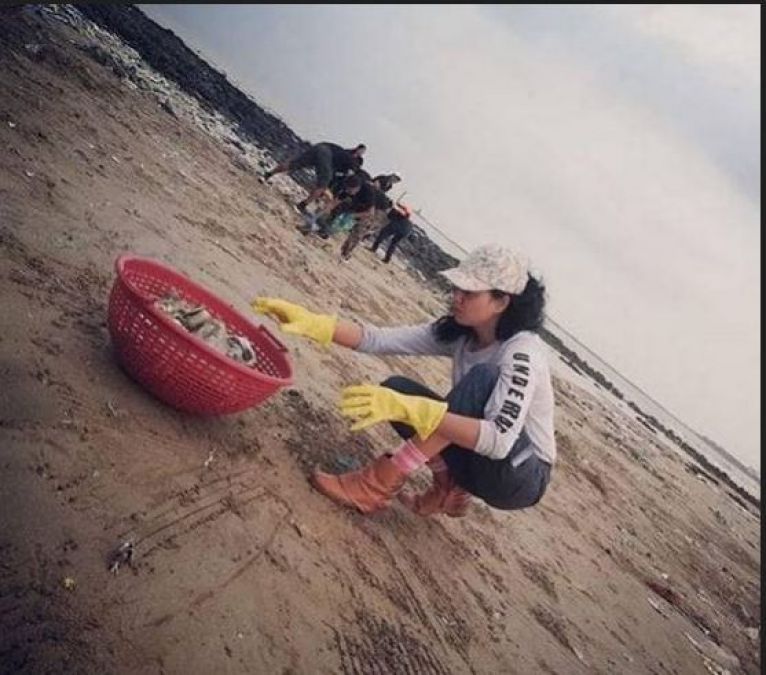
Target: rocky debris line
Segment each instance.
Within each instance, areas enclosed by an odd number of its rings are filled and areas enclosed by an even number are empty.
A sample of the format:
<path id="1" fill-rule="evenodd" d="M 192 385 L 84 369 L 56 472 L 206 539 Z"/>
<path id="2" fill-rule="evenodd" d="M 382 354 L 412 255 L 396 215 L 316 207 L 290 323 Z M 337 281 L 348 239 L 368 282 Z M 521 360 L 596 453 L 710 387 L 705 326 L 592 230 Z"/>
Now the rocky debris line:
<path id="1" fill-rule="evenodd" d="M 65 24 L 76 32 L 77 40 L 72 42 L 92 59 L 113 72 L 127 89 L 140 89 L 155 97 L 159 106 L 165 113 L 192 123 L 231 149 L 233 162 L 243 170 L 252 171 L 257 167 L 262 169 L 274 167 L 275 162 L 268 150 L 244 138 L 238 125 L 206 102 L 182 89 L 179 84 L 159 73 L 147 63 L 140 53 L 124 42 L 113 33 L 84 16 L 79 9 L 71 5 L 30 5 L 21 9 L 23 13 Z M 297 201 L 306 195 L 302 187 L 288 177 L 278 176 L 273 181 L 274 185 L 289 198 Z M 45 49 L 45 44 L 21 44 L 31 54 Z"/>
<path id="2" fill-rule="evenodd" d="M 413 230 L 408 237 L 401 241 L 397 249 L 400 254 L 407 259 L 415 270 L 420 273 L 422 280 L 428 282 L 440 290 L 449 290 L 450 284 L 436 272 L 456 266 L 459 260 L 443 251 L 440 247 L 430 240 L 424 230 L 413 223 Z M 385 241 L 382 246 L 387 246 L 389 242 Z"/>
<path id="3" fill-rule="evenodd" d="M 224 126 L 223 117 L 234 123 L 237 129 L 226 134 L 217 129 L 222 139 L 238 148 L 257 165 L 266 168 L 274 165 L 273 160 L 262 153 L 249 152 L 243 139 L 251 141 L 281 159 L 291 156 L 309 145 L 299 137 L 280 119 L 264 110 L 220 73 L 190 50 L 172 31 L 162 28 L 134 6 L 104 5 L 82 5 L 68 13 L 74 17 L 80 13 L 129 45 L 133 54 L 126 67 L 124 62 L 112 67 L 116 74 L 144 82 L 143 88 L 158 89 L 162 94 L 169 85 L 199 100 L 204 111 L 215 118 L 214 127 Z M 457 259 L 445 252 L 427 236 L 424 230 L 416 225 L 411 235 L 399 247 L 399 251 L 421 278 L 443 290 L 448 286 L 435 272 L 457 265 Z M 297 183 L 306 188 L 311 185 L 312 173 L 304 171 L 294 174 Z M 92 51 L 95 58 L 108 60 L 114 56 L 115 42 L 113 37 L 107 54 L 97 54 L 97 46 Z M 278 177 L 272 181 L 285 192 L 291 192 L 288 180 Z M 163 77 L 161 81 L 140 63 L 141 58 Z M 163 103 L 164 109 L 173 109 L 172 100 Z"/>
<path id="4" fill-rule="evenodd" d="M 191 50 L 171 31 L 163 28 L 150 19 L 136 7 L 128 5 L 93 5 L 78 5 L 79 11 L 86 17 L 116 35 L 133 48 L 156 71 L 179 85 L 183 90 L 199 99 L 209 111 L 217 111 L 237 124 L 240 134 L 255 141 L 261 146 L 278 155 L 293 154 L 307 147 L 307 143 L 301 139 L 279 118 L 265 111 L 244 93 L 228 81 L 225 75 L 214 69 Z"/>
<path id="5" fill-rule="evenodd" d="M 584 373 L 604 389 L 611 393 L 620 400 L 624 400 L 624 395 L 618 388 L 601 373 L 594 368 L 584 359 L 579 356 L 575 351 L 568 347 L 555 335 L 551 332 L 543 328 L 541 332 L 541 337 L 556 351 L 561 354 L 567 364 L 580 374 Z"/>
<path id="6" fill-rule="evenodd" d="M 725 457 L 727 461 L 737 466 L 740 470 L 751 478 L 756 481 L 760 481 L 760 474 L 751 467 L 743 463 L 727 451 L 723 447 L 707 436 L 703 434 L 698 434 L 702 439 L 719 453 Z"/>
<path id="7" fill-rule="evenodd" d="M 741 487 L 725 472 L 710 462 L 706 457 L 687 442 L 672 429 L 665 426 L 655 416 L 645 412 L 632 400 L 626 400 L 626 404 L 636 413 L 637 419 L 653 433 L 660 432 L 668 439 L 693 459 L 695 463 L 705 471 L 713 482 L 722 482 L 739 497 L 760 510 L 760 499 Z M 540 336 L 555 350 L 562 355 L 564 362 L 577 372 L 586 375 L 620 400 L 625 400 L 624 394 L 609 380 L 605 376 L 563 343 L 556 335 L 543 328 Z M 701 472 L 695 467 L 691 467 L 692 472 Z"/>

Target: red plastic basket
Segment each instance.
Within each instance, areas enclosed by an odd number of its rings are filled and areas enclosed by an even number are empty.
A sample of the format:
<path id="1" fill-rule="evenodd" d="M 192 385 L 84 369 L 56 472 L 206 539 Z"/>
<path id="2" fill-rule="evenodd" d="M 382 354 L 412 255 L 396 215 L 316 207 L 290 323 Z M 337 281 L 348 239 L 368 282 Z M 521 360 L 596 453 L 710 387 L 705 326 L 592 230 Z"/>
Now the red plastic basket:
<path id="1" fill-rule="evenodd" d="M 285 347 L 263 326 L 256 325 L 208 291 L 170 268 L 154 260 L 122 254 L 116 261 L 116 278 L 110 294 L 108 312 L 108 326 L 118 360 L 130 375 L 158 398 L 177 409 L 197 414 L 210 415 L 233 413 L 260 404 L 283 387 L 292 384 L 292 370 Z M 248 338 L 256 349 L 257 367 L 251 368 L 230 359 L 178 325 L 162 311 L 154 307 L 155 300 L 172 290 L 178 290 L 185 300 L 203 305 L 215 317 L 224 322 L 229 329 Z"/>

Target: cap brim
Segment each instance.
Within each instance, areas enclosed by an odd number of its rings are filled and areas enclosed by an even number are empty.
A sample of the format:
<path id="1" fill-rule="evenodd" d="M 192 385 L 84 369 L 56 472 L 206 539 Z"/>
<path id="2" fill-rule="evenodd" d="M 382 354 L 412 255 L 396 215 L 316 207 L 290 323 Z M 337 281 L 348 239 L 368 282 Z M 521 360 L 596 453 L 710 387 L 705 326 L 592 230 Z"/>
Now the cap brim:
<path id="1" fill-rule="evenodd" d="M 443 271 L 439 273 L 446 278 L 452 285 L 461 290 L 473 292 L 492 290 L 491 286 L 463 272 L 458 268 Z"/>

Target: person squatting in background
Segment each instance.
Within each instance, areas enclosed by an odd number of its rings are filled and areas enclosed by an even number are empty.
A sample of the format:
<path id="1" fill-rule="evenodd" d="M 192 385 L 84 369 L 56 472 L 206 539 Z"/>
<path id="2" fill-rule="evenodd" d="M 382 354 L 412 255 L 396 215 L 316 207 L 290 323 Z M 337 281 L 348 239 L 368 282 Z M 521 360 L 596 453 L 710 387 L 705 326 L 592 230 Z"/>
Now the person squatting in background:
<path id="1" fill-rule="evenodd" d="M 430 323 L 403 327 L 381 328 L 339 320 L 337 316 L 314 313 L 298 305 L 276 298 L 256 298 L 252 304 L 254 311 L 275 318 L 283 332 L 305 336 L 325 345 L 334 343 L 365 353 L 416 355 L 440 355 L 452 359 L 452 390 L 443 398 L 419 382 L 400 376 L 389 377 L 380 386 L 367 384 L 348 387 L 342 391 L 341 414 L 356 421 L 351 430 L 359 430 L 387 420 L 403 440 L 393 451 L 382 455 L 361 470 L 334 475 L 316 469 L 309 478 L 315 488 L 335 502 L 368 513 L 388 507 L 394 497 L 399 495 L 409 475 L 427 464 L 433 473 L 433 485 L 422 495 L 402 495 L 400 499 L 409 509 L 422 516 L 441 514 L 456 517 L 465 515 L 473 495 L 496 509 L 513 510 L 537 505 L 547 488 L 556 454 L 554 431 L 554 398 L 546 347 L 539 334 L 544 318 L 545 286 L 529 272 L 527 258 L 494 243 L 476 248 L 455 268 L 442 273 L 453 286 L 452 312 Z"/>
<path id="2" fill-rule="evenodd" d="M 342 214 L 352 214 L 355 221 L 341 248 L 341 256 L 343 260 L 348 260 L 355 247 L 376 224 L 376 216 L 381 212 L 386 213 L 392 206 L 392 201 L 370 181 L 364 181 L 357 175 L 352 175 L 345 179 L 342 186 L 342 199 L 329 210 L 318 217 L 316 222 L 319 228 L 319 237 L 326 239 L 330 238 L 332 225 L 335 219 Z M 304 227 L 303 232 L 307 233 L 308 229 Z"/>
<path id="3" fill-rule="evenodd" d="M 339 216 L 346 213 L 363 215 L 368 213 L 375 206 L 374 189 L 368 181 L 364 181 L 359 175 L 354 174 L 345 178 L 336 189 L 335 198 L 328 206 L 317 214 L 315 224 L 318 228 L 318 235 L 326 240 L 331 235 L 333 222 Z M 313 227 L 307 226 L 301 230 L 306 234 L 312 231 Z"/>
<path id="4" fill-rule="evenodd" d="M 371 186 L 373 205 L 372 209 L 365 214 L 355 216 L 355 222 L 345 239 L 341 247 L 341 260 L 348 260 L 356 246 L 371 232 L 382 225 L 385 220 L 387 212 L 392 208 L 392 201 L 380 190 L 374 184 L 366 184 Z"/>
<path id="5" fill-rule="evenodd" d="M 321 142 L 311 146 L 306 150 L 289 160 L 278 165 L 273 169 L 263 174 L 262 180 L 266 182 L 275 175 L 310 167 L 315 170 L 315 188 L 309 192 L 307 197 L 296 205 L 300 212 L 304 212 L 307 206 L 326 193 L 333 179 L 361 169 L 366 146 L 362 143 L 351 149 L 345 149 L 336 144 L 328 142 Z"/>

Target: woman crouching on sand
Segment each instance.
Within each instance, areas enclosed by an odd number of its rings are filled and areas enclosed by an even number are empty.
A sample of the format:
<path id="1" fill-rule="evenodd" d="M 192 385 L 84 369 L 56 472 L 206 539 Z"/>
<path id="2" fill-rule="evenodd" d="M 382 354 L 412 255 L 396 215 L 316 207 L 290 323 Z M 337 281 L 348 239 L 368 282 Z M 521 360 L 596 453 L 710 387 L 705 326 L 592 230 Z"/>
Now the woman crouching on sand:
<path id="1" fill-rule="evenodd" d="M 440 355 L 453 358 L 452 389 L 444 399 L 420 383 L 395 375 L 379 385 L 357 385 L 342 390 L 341 413 L 355 420 L 352 430 L 362 429 L 382 421 L 390 421 L 404 442 L 361 470 L 334 475 L 315 470 L 310 479 L 314 487 L 334 501 L 368 513 L 387 507 L 411 474 L 426 463 L 433 473 L 433 485 L 419 496 L 398 496 L 414 512 L 424 516 L 442 513 L 455 517 L 466 515 L 472 494 L 498 510 L 522 509 L 537 504 L 546 490 L 556 453 L 554 435 L 554 399 L 545 346 L 538 334 L 543 322 L 545 290 L 541 282 L 529 274 L 526 259 L 512 251 L 494 244 L 476 248 L 455 268 L 441 273 L 453 286 L 452 312 L 432 323 L 394 328 L 378 328 L 340 320 L 335 316 L 315 314 L 295 304 L 272 298 L 255 298 L 254 311 L 276 318 L 284 332 L 306 336 L 326 345 L 331 342 L 366 353 L 414 355 Z"/>

